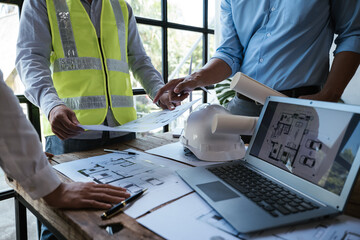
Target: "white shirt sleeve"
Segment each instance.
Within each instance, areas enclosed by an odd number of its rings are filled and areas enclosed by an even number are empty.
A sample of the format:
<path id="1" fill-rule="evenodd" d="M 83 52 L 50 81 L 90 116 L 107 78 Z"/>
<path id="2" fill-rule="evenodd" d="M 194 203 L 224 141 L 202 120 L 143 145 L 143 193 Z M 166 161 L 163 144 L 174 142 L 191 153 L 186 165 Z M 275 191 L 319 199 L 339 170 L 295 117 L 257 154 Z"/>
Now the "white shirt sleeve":
<path id="1" fill-rule="evenodd" d="M 26 118 L 21 108 L 17 99 L 13 94 L 10 88 L 8 88 L 3 80 L 2 74 L 0 70 L 0 165 L 4 171 L 8 176 L 17 180 L 18 182 L 33 199 L 38 199 L 52 192 L 62 183 L 49 163 L 44 153 L 38 136 L 35 130 L 31 124 Z"/>

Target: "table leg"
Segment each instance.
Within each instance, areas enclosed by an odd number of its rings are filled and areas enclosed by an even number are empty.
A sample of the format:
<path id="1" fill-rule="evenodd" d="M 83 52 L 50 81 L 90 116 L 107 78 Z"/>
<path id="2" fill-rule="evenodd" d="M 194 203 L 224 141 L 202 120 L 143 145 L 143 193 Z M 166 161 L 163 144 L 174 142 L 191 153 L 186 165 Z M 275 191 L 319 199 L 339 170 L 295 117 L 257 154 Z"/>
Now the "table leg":
<path id="1" fill-rule="evenodd" d="M 19 240 L 26 240 L 27 238 L 27 217 L 26 210 L 25 206 L 21 203 L 17 197 L 15 196 L 15 211 L 16 229 L 16 239 Z"/>

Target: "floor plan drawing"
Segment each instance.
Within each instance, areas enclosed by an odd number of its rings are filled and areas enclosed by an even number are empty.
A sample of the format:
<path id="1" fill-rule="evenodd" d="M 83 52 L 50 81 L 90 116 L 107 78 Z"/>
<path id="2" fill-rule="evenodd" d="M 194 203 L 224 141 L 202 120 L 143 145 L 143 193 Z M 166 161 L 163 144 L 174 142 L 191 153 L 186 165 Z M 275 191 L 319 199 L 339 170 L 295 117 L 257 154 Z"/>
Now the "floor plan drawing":
<path id="1" fill-rule="evenodd" d="M 281 109 L 276 111 L 269 126 L 270 130 L 265 137 L 259 156 L 263 159 L 286 170 L 303 177 L 315 183 L 317 183 L 326 175 L 333 163 L 336 154 L 332 152 L 335 148 L 331 148 L 322 141 L 331 142 L 336 145 L 340 144 L 340 138 L 334 139 L 326 132 L 321 132 L 319 126 L 319 120 L 317 112 L 306 109 Z"/>
<path id="2" fill-rule="evenodd" d="M 159 205 L 193 191 L 180 178 L 175 171 L 188 166 L 170 160 L 131 149 L 137 155 L 131 155 L 124 153 L 112 153 L 74 161 L 57 165 L 53 168 L 75 181 L 79 181 L 86 182 L 91 181 L 102 184 L 109 184 L 125 188 L 131 195 L 136 193 L 145 188 L 149 189 L 142 197 L 133 204 L 138 206 L 128 208 L 125 212 L 133 217 L 137 217 L 142 214 Z"/>

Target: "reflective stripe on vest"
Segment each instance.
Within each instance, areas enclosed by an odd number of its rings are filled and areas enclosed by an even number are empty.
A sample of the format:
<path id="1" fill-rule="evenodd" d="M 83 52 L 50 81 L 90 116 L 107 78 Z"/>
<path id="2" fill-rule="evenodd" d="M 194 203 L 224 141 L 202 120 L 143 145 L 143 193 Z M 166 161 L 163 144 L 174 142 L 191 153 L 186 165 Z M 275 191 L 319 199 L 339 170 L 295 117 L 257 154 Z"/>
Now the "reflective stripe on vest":
<path id="1" fill-rule="evenodd" d="M 55 60 L 53 72 L 71 71 L 74 70 L 87 70 L 91 69 L 98 70 L 102 70 L 102 64 L 100 59 L 87 57 L 81 57 L 83 58 L 77 57 L 78 58 L 72 57 L 74 58 L 60 58 Z M 107 66 L 109 71 L 116 71 L 125 73 L 129 73 L 129 68 L 127 63 L 126 62 L 114 59 L 107 59 Z"/>
<path id="2" fill-rule="evenodd" d="M 123 61 L 121 61 L 114 59 L 107 59 L 107 66 L 109 71 L 116 71 L 125 73 L 129 73 L 129 68 L 127 63 Z"/>
<path id="3" fill-rule="evenodd" d="M 54 85 L 60 97 L 67 106 L 74 110 L 80 123 L 85 125 L 100 124 L 105 120 L 109 102 L 116 120 L 121 124 L 136 119 L 127 59 L 127 22 L 128 12 L 124 0 L 103 0 L 101 16 L 101 34 L 100 39 L 104 40 L 99 44 L 95 30 L 80 1 L 72 0 L 46 0 L 53 41 L 52 68 Z M 106 39 L 101 35 L 106 31 Z M 108 77 L 108 83 L 106 83 L 105 72 Z M 66 5 L 70 1 L 72 5 Z M 110 99 L 106 99 L 109 93 Z M 116 26 L 112 24 L 115 20 Z"/>
<path id="4" fill-rule="evenodd" d="M 67 1 L 58 0 L 54 0 L 54 4 L 56 11 L 57 20 L 63 48 L 65 57 L 76 57 L 78 56 L 72 27 L 71 26 L 70 14 L 68 6 L 66 2 Z"/>
<path id="5" fill-rule="evenodd" d="M 120 48 L 121 53 L 125 53 L 126 51 L 126 38 L 125 40 L 126 34 L 126 29 L 124 21 L 124 17 L 122 12 L 120 4 L 118 0 L 110 0 L 111 4 L 113 8 L 114 13 L 117 27 L 118 31 L 118 35 Z M 122 61 L 126 63 L 126 55 L 122 54 L 121 57 L 121 61 Z"/>
<path id="6" fill-rule="evenodd" d="M 97 58 L 85 57 L 73 57 L 71 58 L 62 58 L 56 59 L 54 63 L 53 72 L 73 71 L 74 70 L 87 70 L 91 69 L 98 70 L 102 70 L 102 64 L 101 60 Z"/>
<path id="7" fill-rule="evenodd" d="M 104 108 L 106 107 L 105 100 L 105 96 L 87 96 L 83 97 L 63 98 L 62 99 L 67 106 L 74 110 L 89 109 Z M 131 96 L 120 96 L 112 95 L 111 97 L 112 99 L 113 107 L 132 107 L 134 106 L 133 97 Z"/>

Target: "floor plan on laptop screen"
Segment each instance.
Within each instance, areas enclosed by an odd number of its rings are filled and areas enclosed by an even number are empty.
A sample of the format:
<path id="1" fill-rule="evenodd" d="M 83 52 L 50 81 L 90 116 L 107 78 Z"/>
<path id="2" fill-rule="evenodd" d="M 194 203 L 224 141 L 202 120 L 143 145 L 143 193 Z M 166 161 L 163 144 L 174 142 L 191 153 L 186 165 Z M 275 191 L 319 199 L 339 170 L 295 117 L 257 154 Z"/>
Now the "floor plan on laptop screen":
<path id="1" fill-rule="evenodd" d="M 255 139 L 254 146 L 250 153 L 281 168 L 321 186 L 335 193 L 339 194 L 344 184 L 347 175 L 359 146 L 360 145 L 354 143 L 359 141 L 355 139 L 356 133 L 359 134 L 359 116 L 351 113 L 311 107 L 299 106 L 282 103 L 269 103 L 275 106 L 269 105 L 267 109 L 261 125 Z"/>

